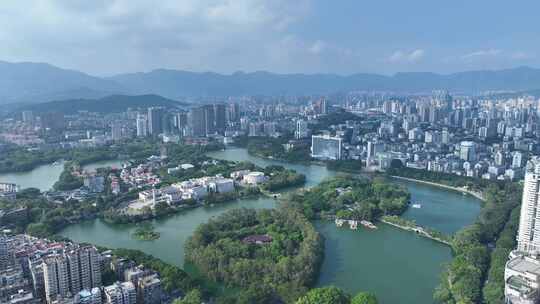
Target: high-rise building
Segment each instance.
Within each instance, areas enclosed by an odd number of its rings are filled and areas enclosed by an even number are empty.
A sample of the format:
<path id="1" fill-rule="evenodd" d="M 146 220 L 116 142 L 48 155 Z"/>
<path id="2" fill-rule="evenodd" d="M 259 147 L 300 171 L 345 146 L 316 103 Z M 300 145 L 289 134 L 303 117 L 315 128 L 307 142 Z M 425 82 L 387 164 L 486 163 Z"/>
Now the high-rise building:
<path id="1" fill-rule="evenodd" d="M 149 108 L 148 109 L 148 133 L 153 136 L 157 136 L 159 134 L 163 132 L 163 116 L 164 112 L 163 108 L 157 107 L 151 107 Z"/>
<path id="2" fill-rule="evenodd" d="M 540 212 L 536 212 L 539 206 L 540 169 L 540 163 L 538 160 L 534 160 L 529 166 L 528 170 L 525 176 L 522 199 L 520 218 L 520 222 L 517 239 L 518 241 L 518 250 L 521 251 L 536 254 L 540 253 Z"/>
<path id="3" fill-rule="evenodd" d="M 135 287 L 132 282 L 124 282 L 120 283 L 118 282 L 112 285 L 104 287 L 105 303 L 108 304 L 136 304 L 137 296 Z"/>
<path id="4" fill-rule="evenodd" d="M 468 141 L 462 141 L 460 145 L 460 158 L 463 160 L 468 161 L 472 161 L 476 160 L 476 145 L 474 142 Z"/>
<path id="5" fill-rule="evenodd" d="M 34 116 L 32 111 L 23 111 L 22 114 L 22 119 L 24 123 L 29 124 L 33 124 L 34 122 Z"/>
<path id="6" fill-rule="evenodd" d="M 265 135 L 270 136 L 271 136 L 275 135 L 277 131 L 276 124 L 275 122 L 265 122 L 263 125 L 263 130 Z"/>
<path id="7" fill-rule="evenodd" d="M 81 263 L 80 259 L 79 254 L 76 250 L 74 250 L 67 253 L 66 254 L 68 261 L 69 270 L 70 284 L 70 288 L 72 293 L 77 293 L 82 290 L 81 285 Z M 85 270 L 83 266 L 83 272 Z"/>
<path id="8" fill-rule="evenodd" d="M 161 117 L 161 122 L 162 128 L 161 133 L 169 134 L 172 133 L 173 129 L 173 118 L 170 113 L 164 112 L 163 113 Z"/>
<path id="9" fill-rule="evenodd" d="M 176 126 L 180 132 L 181 133 L 187 127 L 188 123 L 188 116 L 186 112 L 181 112 L 176 114 Z"/>
<path id="10" fill-rule="evenodd" d="M 237 103 L 234 103 L 230 104 L 227 110 L 227 118 L 229 122 L 238 122 L 240 119 L 240 108 L 238 104 Z"/>
<path id="11" fill-rule="evenodd" d="M 28 262 L 31 264 L 29 268 L 30 272 L 30 276 L 32 284 L 32 291 L 35 296 L 39 298 L 45 298 L 44 278 L 43 265 L 42 263 L 36 263 Z"/>
<path id="12" fill-rule="evenodd" d="M 314 158 L 328 160 L 340 160 L 342 156 L 342 138 L 338 137 L 333 137 L 326 135 L 313 135 L 312 138 L 311 152 L 311 156 Z"/>
<path id="13" fill-rule="evenodd" d="M 117 122 L 113 122 L 111 126 L 111 130 L 112 140 L 121 140 L 122 138 L 122 126 L 121 124 Z"/>
<path id="14" fill-rule="evenodd" d="M 306 121 L 302 120 L 298 120 L 296 123 L 296 127 L 295 136 L 296 139 L 300 139 L 307 138 L 309 135 L 308 123 Z"/>
<path id="15" fill-rule="evenodd" d="M 512 158 L 512 168 L 521 168 L 523 163 L 523 155 L 521 152 L 517 151 L 515 151 Z"/>
<path id="16" fill-rule="evenodd" d="M 254 122 L 249 124 L 249 131 L 248 136 L 253 137 L 262 136 L 264 132 L 264 123 L 260 122 Z"/>
<path id="17" fill-rule="evenodd" d="M 505 284 L 504 293 L 505 299 L 504 303 L 509 304 L 527 304 L 538 303 L 539 298 L 540 278 L 540 261 L 537 256 L 540 252 L 540 228 L 538 224 L 540 220 L 540 214 L 537 210 L 539 201 L 540 171 L 540 159 L 534 158 L 527 166 L 527 170 L 524 181 L 520 217 L 517 239 L 517 250 L 511 252 L 508 260 L 505 266 L 504 279 Z"/>
<path id="18" fill-rule="evenodd" d="M 376 141 L 371 140 L 367 142 L 367 158 L 370 159 L 374 159 L 379 152 L 384 152 L 384 145 L 385 144 L 376 142 Z"/>
<path id="19" fill-rule="evenodd" d="M 214 106 L 212 105 L 205 105 L 204 107 L 203 105 L 204 113 L 205 134 L 206 136 L 214 134 L 216 130 L 215 127 L 215 115 Z"/>
<path id="20" fill-rule="evenodd" d="M 143 277 L 138 280 L 138 286 L 137 290 L 138 296 L 138 302 L 146 304 L 160 304 L 162 295 L 161 282 L 157 274 L 153 274 L 148 276 Z"/>
<path id="21" fill-rule="evenodd" d="M 197 107 L 191 109 L 188 115 L 188 124 L 192 134 L 190 135 L 197 137 L 201 137 L 206 136 L 206 128 L 205 111 L 204 107 Z"/>
<path id="22" fill-rule="evenodd" d="M 225 130 L 227 122 L 226 115 L 226 105 L 224 104 L 216 104 L 214 105 L 215 125 L 215 130 L 220 133 L 222 134 Z"/>
<path id="23" fill-rule="evenodd" d="M 147 126 L 148 124 L 146 116 L 142 115 L 138 115 L 137 118 L 136 123 L 137 133 L 137 137 L 145 137 L 149 134 L 147 132 L 148 128 Z"/>
<path id="24" fill-rule="evenodd" d="M 40 118 L 41 120 L 41 124 L 43 128 L 53 130 L 61 130 L 65 128 L 65 118 L 63 113 L 59 112 L 49 112 L 41 114 Z"/>
<path id="25" fill-rule="evenodd" d="M 441 136 L 441 142 L 444 144 L 448 144 L 450 141 L 450 134 L 448 130 L 448 129 L 444 128 L 446 129 L 443 129 Z"/>
<path id="26" fill-rule="evenodd" d="M 50 303 L 58 297 L 67 297 L 70 291 L 70 287 L 69 268 L 68 261 L 64 255 L 54 255 L 46 258 L 43 262 L 44 281 L 46 298 L 48 303 Z"/>
<path id="27" fill-rule="evenodd" d="M 12 248 L 12 245 L 8 237 L 0 236 L 0 270 L 3 270 L 11 266 L 15 263 L 15 254 Z"/>
<path id="28" fill-rule="evenodd" d="M 95 247 L 79 247 L 64 253 L 47 257 L 42 263 L 45 293 L 47 301 L 51 302 L 58 297 L 64 297 L 75 294 L 82 290 L 92 290 L 92 288 L 101 286 L 101 269 L 99 253 Z"/>
<path id="29" fill-rule="evenodd" d="M 82 288 L 89 290 L 94 287 L 99 287 L 101 284 L 101 272 L 100 255 L 95 247 L 88 246 L 86 247 L 82 247 L 79 251 L 81 263 L 81 278 Z"/>

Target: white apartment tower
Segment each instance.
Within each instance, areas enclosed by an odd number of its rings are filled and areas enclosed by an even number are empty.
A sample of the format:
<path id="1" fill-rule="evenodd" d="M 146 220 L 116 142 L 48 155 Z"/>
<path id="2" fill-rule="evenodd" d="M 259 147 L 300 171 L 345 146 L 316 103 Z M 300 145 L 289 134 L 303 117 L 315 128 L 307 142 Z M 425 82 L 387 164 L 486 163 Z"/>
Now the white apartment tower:
<path id="1" fill-rule="evenodd" d="M 108 286 L 104 287 L 105 303 L 110 304 L 136 304 L 137 300 L 137 295 L 135 287 L 132 282 L 116 282 L 115 284 Z"/>
<path id="2" fill-rule="evenodd" d="M 540 254 L 540 213 L 538 209 L 539 200 L 540 172 L 540 159 L 534 159 L 527 165 L 527 172 L 525 176 L 523 192 L 519 227 L 517 241 L 518 239 L 518 251 L 525 252 L 531 254 Z"/>
<path id="3" fill-rule="evenodd" d="M 147 129 L 148 131 L 148 122 L 146 116 L 142 115 L 139 115 L 137 118 L 136 123 L 137 133 L 137 137 L 146 137 L 148 134 Z"/>
<path id="4" fill-rule="evenodd" d="M 95 247 L 78 247 L 61 254 L 57 254 L 46 258 L 42 264 L 43 269 L 45 293 L 48 303 L 52 302 L 59 296 L 64 297 L 76 294 L 84 289 L 88 291 L 101 286 L 101 269 L 99 253 Z"/>
<path id="5" fill-rule="evenodd" d="M 296 123 L 295 137 L 296 139 L 300 139 L 307 138 L 309 135 L 308 123 L 306 121 L 302 120 L 298 120 Z"/>
<path id="6" fill-rule="evenodd" d="M 44 280 L 46 299 L 49 304 L 59 296 L 66 297 L 70 291 L 70 284 L 69 271 L 68 260 L 62 255 L 52 256 L 45 259 L 43 263 Z"/>

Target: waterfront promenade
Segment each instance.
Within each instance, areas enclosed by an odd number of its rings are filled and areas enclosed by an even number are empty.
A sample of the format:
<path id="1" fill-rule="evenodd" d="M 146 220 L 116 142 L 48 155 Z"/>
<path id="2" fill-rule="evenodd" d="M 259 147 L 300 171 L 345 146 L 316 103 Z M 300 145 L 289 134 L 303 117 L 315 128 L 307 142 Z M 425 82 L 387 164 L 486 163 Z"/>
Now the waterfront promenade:
<path id="1" fill-rule="evenodd" d="M 450 186 L 438 183 L 432 182 L 416 179 L 398 176 L 390 176 L 393 178 L 404 180 L 421 183 L 439 187 L 464 193 L 471 195 L 483 201 L 485 201 L 485 199 L 482 193 L 473 191 L 463 188 Z"/>

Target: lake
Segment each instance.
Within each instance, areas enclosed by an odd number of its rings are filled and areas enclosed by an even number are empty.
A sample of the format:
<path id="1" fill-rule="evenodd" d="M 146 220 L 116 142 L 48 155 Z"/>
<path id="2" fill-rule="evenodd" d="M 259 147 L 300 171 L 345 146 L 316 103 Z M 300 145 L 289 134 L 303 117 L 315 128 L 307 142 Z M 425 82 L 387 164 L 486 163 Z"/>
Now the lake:
<path id="1" fill-rule="evenodd" d="M 369 291 L 376 294 L 382 304 L 405 303 L 432 303 L 432 294 L 439 281 L 439 277 L 445 263 L 451 260 L 450 248 L 434 241 L 382 224 L 375 230 L 361 229 L 354 231 L 344 228 L 337 228 L 334 223 L 323 221 L 315 221 L 316 229 L 325 237 L 325 256 L 317 286 L 335 285 L 351 293 L 362 291 Z M 130 234 L 138 227 L 133 224 L 108 224 L 98 219 L 69 226 L 60 233 L 74 241 L 86 242 L 109 247 L 138 249 L 162 259 L 167 262 L 184 267 L 184 243 L 198 225 L 228 210 L 241 207 L 254 208 L 273 208 L 278 202 L 267 197 L 241 200 L 217 206 L 192 209 L 176 214 L 165 219 L 153 220 L 155 230 L 161 234 L 160 239 L 152 241 L 141 241 L 133 239 Z M 396 180 L 396 184 L 406 186 L 411 193 L 413 202 L 421 202 L 422 208 L 408 210 L 403 217 L 448 233 L 452 233 L 473 222 L 480 209 L 479 201 L 471 196 L 465 196 L 460 193 L 433 186 Z M 223 151 L 208 153 L 213 158 L 241 161 L 250 161 L 260 166 L 275 165 L 283 165 L 306 175 L 308 187 L 316 185 L 326 178 L 334 176 L 338 173 L 326 169 L 326 167 L 312 164 L 292 164 L 250 156 L 245 149 L 233 148 Z"/>

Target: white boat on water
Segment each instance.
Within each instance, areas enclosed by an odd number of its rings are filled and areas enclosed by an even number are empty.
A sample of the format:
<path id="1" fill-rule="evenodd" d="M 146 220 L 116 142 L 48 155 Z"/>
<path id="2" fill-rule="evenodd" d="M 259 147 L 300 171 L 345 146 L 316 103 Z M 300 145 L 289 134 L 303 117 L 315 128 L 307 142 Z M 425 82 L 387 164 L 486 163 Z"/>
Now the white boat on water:
<path id="1" fill-rule="evenodd" d="M 421 204 L 417 203 L 415 204 L 411 204 L 413 205 L 410 207 L 414 208 L 419 209 L 423 206 Z"/>
<path id="2" fill-rule="evenodd" d="M 372 222 L 365 220 L 363 220 L 359 223 L 361 224 L 365 227 L 371 229 L 377 229 L 377 228 Z"/>

